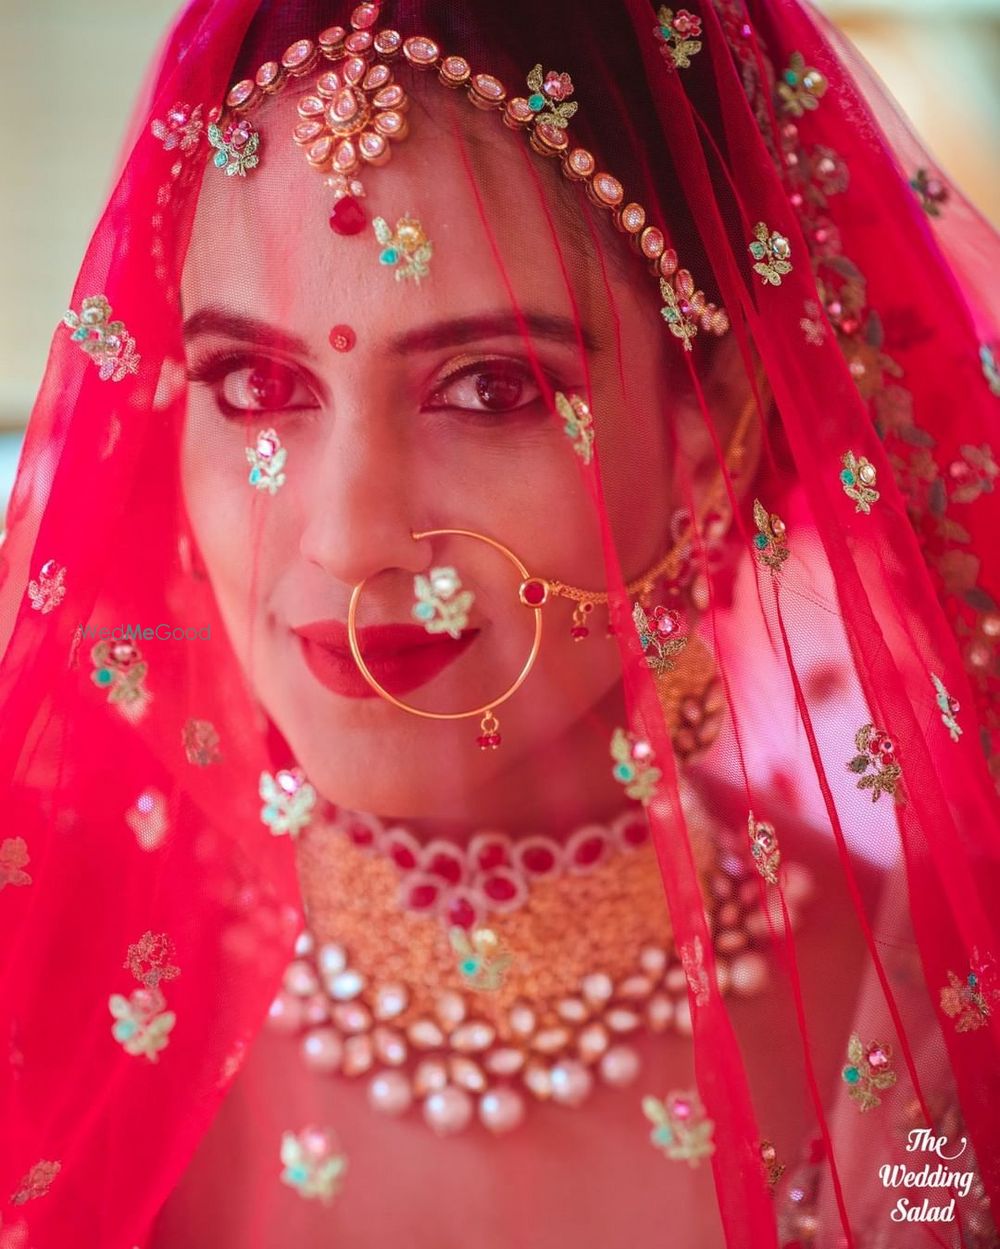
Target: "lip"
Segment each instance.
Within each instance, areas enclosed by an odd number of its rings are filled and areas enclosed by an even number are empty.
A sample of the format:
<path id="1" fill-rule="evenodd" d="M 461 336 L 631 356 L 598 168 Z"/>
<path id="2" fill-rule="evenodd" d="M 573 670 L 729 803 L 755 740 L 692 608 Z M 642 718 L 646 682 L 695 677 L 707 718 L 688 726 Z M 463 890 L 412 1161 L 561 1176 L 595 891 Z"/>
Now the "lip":
<path id="1" fill-rule="evenodd" d="M 427 683 L 462 655 L 479 634 L 479 629 L 465 629 L 458 640 L 444 634 L 430 634 L 418 625 L 391 623 L 356 629 L 359 646 L 371 675 L 390 693 L 401 696 Z M 379 697 L 361 674 L 351 654 L 346 624 L 337 620 L 325 620 L 296 627 L 291 630 L 298 638 L 306 665 L 317 680 L 328 689 L 344 697 L 360 699 Z"/>

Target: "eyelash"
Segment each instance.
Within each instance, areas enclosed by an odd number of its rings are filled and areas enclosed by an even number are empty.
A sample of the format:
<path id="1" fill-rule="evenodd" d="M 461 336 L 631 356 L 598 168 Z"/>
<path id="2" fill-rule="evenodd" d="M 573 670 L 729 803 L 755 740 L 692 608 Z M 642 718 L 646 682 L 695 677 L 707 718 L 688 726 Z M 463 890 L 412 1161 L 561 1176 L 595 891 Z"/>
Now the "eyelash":
<path id="1" fill-rule="evenodd" d="M 189 367 L 187 376 L 190 383 L 207 385 L 212 388 L 215 403 L 227 419 L 244 419 L 256 415 L 280 415 L 286 413 L 308 411 L 321 405 L 315 398 L 318 387 L 310 375 L 296 366 L 271 357 L 243 352 L 221 352 L 211 354 Z M 465 362 L 454 365 L 446 375 L 436 382 L 424 407 L 425 411 L 457 411 L 467 420 L 493 423 L 529 408 L 543 396 L 538 378 L 538 372 L 551 392 L 565 388 L 559 379 L 549 370 L 539 367 L 537 371 L 528 364 L 508 356 L 485 355 L 465 358 Z M 313 392 L 314 403 L 277 406 L 243 407 L 230 402 L 223 396 L 223 385 L 228 377 L 240 371 L 256 369 L 265 372 L 269 369 L 283 371 L 290 379 L 293 390 L 303 383 Z M 447 391 L 465 379 L 488 375 L 492 372 L 514 380 L 539 392 L 526 400 L 519 400 L 509 408 L 493 409 L 457 405 L 441 400 Z"/>

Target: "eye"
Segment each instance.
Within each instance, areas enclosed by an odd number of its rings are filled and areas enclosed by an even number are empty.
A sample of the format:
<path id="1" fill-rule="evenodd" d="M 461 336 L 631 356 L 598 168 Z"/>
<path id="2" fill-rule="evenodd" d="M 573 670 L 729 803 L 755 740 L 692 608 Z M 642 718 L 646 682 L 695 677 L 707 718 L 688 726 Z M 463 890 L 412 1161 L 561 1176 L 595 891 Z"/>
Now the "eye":
<path id="1" fill-rule="evenodd" d="M 531 369 L 518 361 L 505 358 L 477 360 L 453 369 L 434 390 L 426 406 L 432 410 L 451 408 L 483 413 L 502 413 L 525 407 L 539 398 L 540 388 Z"/>
<path id="2" fill-rule="evenodd" d="M 223 355 L 206 360 L 190 369 L 188 375 L 190 381 L 204 383 L 213 388 L 216 403 L 224 413 L 231 415 L 261 412 L 278 412 L 311 409 L 319 406 L 315 395 L 300 371 L 292 366 L 270 358 Z"/>

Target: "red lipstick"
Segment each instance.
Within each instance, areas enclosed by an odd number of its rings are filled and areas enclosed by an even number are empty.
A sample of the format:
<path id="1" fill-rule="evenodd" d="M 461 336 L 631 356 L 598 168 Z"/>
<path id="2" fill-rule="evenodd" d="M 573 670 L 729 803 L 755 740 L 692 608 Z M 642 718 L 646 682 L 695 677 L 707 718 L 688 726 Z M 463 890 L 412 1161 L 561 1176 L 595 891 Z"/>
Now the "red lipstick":
<path id="1" fill-rule="evenodd" d="M 399 697 L 425 684 L 459 657 L 477 637 L 479 629 L 466 629 L 457 641 L 446 634 L 429 634 L 419 625 L 393 623 L 357 628 L 358 645 L 369 671 L 387 691 Z M 350 698 L 372 698 L 378 696 L 361 674 L 351 654 L 346 624 L 337 620 L 326 620 L 295 627 L 292 631 L 298 637 L 306 664 L 318 681 L 336 694 Z"/>

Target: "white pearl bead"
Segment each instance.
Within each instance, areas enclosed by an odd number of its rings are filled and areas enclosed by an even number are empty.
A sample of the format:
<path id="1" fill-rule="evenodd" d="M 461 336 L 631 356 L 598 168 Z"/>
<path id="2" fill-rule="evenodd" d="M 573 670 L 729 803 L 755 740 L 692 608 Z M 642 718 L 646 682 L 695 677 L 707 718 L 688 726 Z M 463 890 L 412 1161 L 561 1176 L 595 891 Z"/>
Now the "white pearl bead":
<path id="1" fill-rule="evenodd" d="M 343 1046 L 341 1038 L 333 1029 L 321 1027 L 308 1032 L 302 1043 L 303 1058 L 307 1066 L 319 1072 L 331 1072 L 337 1070 L 342 1060 Z"/>
<path id="2" fill-rule="evenodd" d="M 271 1004 L 268 1015 L 268 1024 L 271 1029 L 279 1032 L 292 1033 L 298 1031 L 301 1025 L 303 1006 L 301 999 L 295 998 L 284 992 L 279 992 Z"/>
<path id="3" fill-rule="evenodd" d="M 432 1094 L 425 1100 L 423 1108 L 425 1120 L 431 1128 L 441 1135 L 453 1134 L 460 1131 L 466 1127 L 473 1114 L 473 1101 L 466 1092 L 452 1085 Z"/>
<path id="4" fill-rule="evenodd" d="M 590 1072 L 583 1064 L 573 1060 L 567 1060 L 552 1067 L 550 1074 L 552 1096 L 555 1101 L 568 1106 L 579 1106 L 590 1093 L 593 1083 L 593 1078 Z"/>
<path id="5" fill-rule="evenodd" d="M 405 1075 L 397 1071 L 380 1072 L 370 1081 L 368 1089 L 369 1102 L 374 1109 L 389 1115 L 401 1115 L 411 1106 L 413 1096 L 409 1081 Z"/>
<path id="6" fill-rule="evenodd" d="M 302 960 L 295 960 L 287 967 L 284 978 L 284 986 L 287 991 L 298 996 L 307 997 L 316 992 L 319 987 L 318 980 L 310 964 Z"/>
<path id="7" fill-rule="evenodd" d="M 763 990 L 768 981 L 768 967 L 765 958 L 758 952 L 748 952 L 733 960 L 730 967 L 732 992 L 741 996 L 751 996 Z"/>
<path id="8" fill-rule="evenodd" d="M 512 1130 L 522 1122 L 525 1111 L 523 1098 L 514 1090 L 507 1088 L 496 1088 L 484 1094 L 479 1101 L 479 1115 L 482 1122 L 491 1132 L 500 1133 Z"/>
<path id="9" fill-rule="evenodd" d="M 621 1088 L 630 1084 L 638 1074 L 640 1066 L 639 1056 L 631 1046 L 617 1045 L 608 1050 L 600 1061 L 600 1069 L 603 1079 L 610 1085 Z"/>

